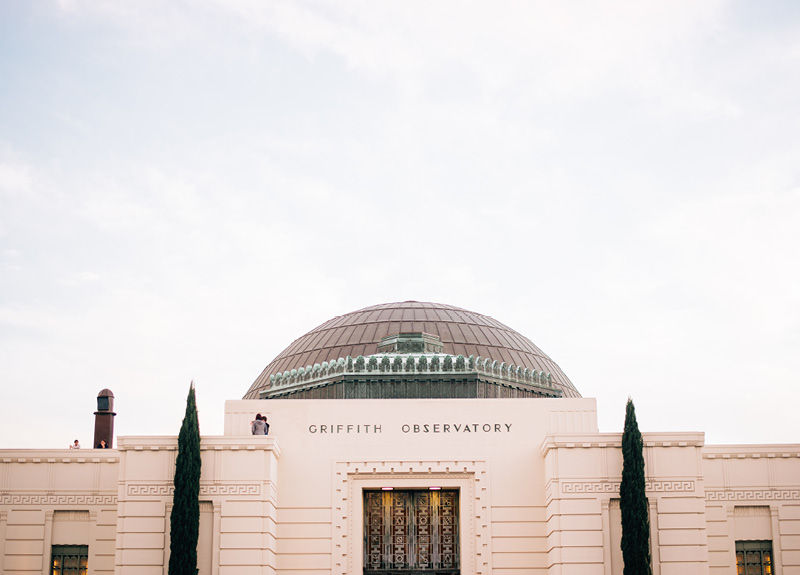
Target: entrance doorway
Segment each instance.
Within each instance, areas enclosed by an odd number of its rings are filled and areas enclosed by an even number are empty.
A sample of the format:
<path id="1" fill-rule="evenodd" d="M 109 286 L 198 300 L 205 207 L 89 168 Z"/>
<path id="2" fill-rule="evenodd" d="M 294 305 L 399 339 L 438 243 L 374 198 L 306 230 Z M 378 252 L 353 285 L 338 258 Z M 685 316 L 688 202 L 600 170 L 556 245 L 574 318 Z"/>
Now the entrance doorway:
<path id="1" fill-rule="evenodd" d="M 364 575 L 459 575 L 459 533 L 458 490 L 364 490 L 364 551 Z"/>

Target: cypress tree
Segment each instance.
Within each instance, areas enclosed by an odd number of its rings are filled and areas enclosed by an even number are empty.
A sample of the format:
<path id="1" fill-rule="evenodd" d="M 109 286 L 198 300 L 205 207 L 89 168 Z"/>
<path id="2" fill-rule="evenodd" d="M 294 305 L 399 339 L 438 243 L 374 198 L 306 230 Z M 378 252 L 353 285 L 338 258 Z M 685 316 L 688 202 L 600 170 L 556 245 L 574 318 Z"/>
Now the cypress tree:
<path id="1" fill-rule="evenodd" d="M 649 523 L 648 504 L 645 491 L 645 474 L 643 452 L 643 440 L 638 427 L 633 401 L 628 397 L 622 443 L 623 466 L 620 490 L 620 500 L 622 531 L 621 546 L 624 566 L 623 575 L 651 575 L 650 549 L 649 538 L 650 530 Z"/>
<path id="2" fill-rule="evenodd" d="M 173 504 L 170 520 L 170 546 L 169 575 L 197 575 L 197 546 L 199 530 L 199 487 L 201 471 L 200 444 L 200 436 L 194 386 L 192 381 L 187 399 L 186 411 L 178 438 L 178 452 L 175 470 Z"/>

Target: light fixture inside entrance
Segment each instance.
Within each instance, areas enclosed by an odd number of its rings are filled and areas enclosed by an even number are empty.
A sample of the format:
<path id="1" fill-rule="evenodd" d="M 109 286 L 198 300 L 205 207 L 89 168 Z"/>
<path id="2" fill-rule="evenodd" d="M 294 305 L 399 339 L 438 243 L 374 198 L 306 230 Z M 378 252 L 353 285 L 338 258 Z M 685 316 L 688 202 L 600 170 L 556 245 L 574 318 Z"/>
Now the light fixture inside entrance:
<path id="1" fill-rule="evenodd" d="M 441 490 L 441 487 L 429 487 L 429 490 Z"/>
<path id="2" fill-rule="evenodd" d="M 393 487 L 382 487 L 381 489 L 384 491 L 389 491 L 393 490 Z"/>

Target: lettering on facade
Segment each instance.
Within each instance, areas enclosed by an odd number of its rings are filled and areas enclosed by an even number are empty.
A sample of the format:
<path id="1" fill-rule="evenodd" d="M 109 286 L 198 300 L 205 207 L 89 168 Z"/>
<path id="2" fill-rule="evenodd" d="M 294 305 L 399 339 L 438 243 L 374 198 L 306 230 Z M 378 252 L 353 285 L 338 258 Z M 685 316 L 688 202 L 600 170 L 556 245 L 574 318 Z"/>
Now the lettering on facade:
<path id="1" fill-rule="evenodd" d="M 322 434 L 378 434 L 382 433 L 382 426 L 374 424 L 321 424 L 317 425 L 313 424 L 309 426 L 308 431 L 313 434 L 317 433 Z"/>
<path id="2" fill-rule="evenodd" d="M 512 424 L 508 423 L 435 423 L 431 424 L 403 424 L 400 430 L 404 433 L 507 433 L 511 431 Z"/>
<path id="3" fill-rule="evenodd" d="M 512 429 L 512 423 L 436 423 L 402 424 L 398 429 L 405 434 L 443 434 L 484 433 L 510 433 Z M 382 424 L 310 424 L 307 431 L 312 434 L 382 434 Z"/>

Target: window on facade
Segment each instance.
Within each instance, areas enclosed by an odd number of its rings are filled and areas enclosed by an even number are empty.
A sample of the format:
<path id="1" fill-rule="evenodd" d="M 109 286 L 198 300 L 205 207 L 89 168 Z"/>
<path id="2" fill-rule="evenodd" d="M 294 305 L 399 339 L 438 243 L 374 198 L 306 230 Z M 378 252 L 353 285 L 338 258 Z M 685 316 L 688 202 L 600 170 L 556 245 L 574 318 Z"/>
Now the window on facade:
<path id="1" fill-rule="evenodd" d="M 435 573 L 439 575 L 459 575 L 458 490 L 364 490 L 364 575 L 376 575 L 394 573 Z"/>
<path id="2" fill-rule="evenodd" d="M 86 575 L 88 566 L 88 546 L 84 545 L 54 545 L 52 548 L 52 575 Z"/>
<path id="3" fill-rule="evenodd" d="M 736 541 L 737 575 L 773 575 L 772 558 L 772 541 Z"/>

